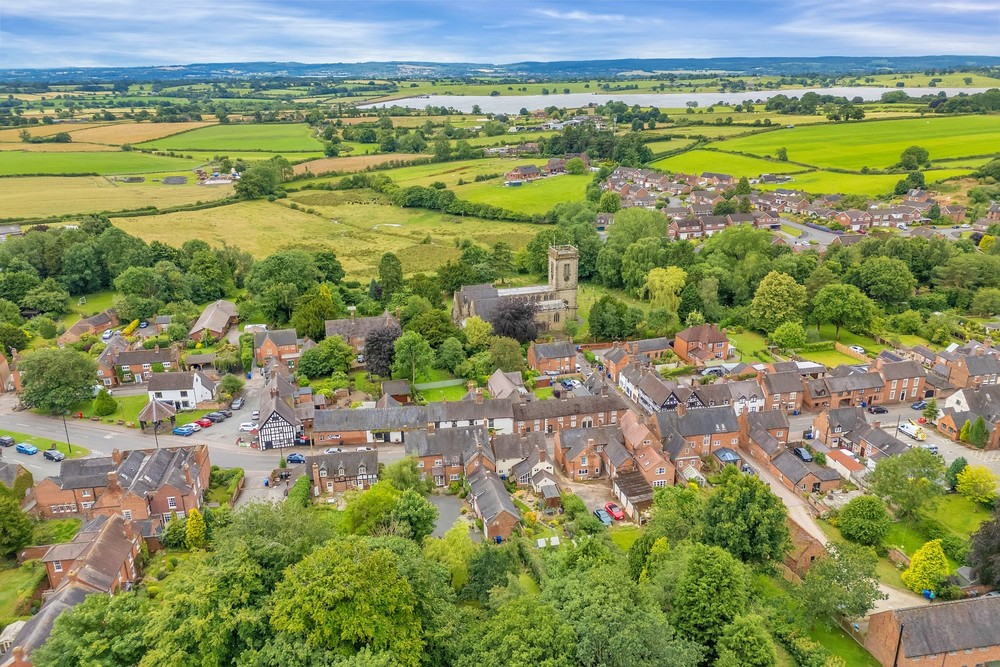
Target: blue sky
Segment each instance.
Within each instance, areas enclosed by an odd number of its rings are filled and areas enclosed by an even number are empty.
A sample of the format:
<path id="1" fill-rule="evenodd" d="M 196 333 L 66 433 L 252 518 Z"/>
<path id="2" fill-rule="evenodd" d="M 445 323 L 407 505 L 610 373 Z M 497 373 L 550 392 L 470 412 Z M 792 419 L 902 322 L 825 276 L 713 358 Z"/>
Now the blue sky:
<path id="1" fill-rule="evenodd" d="M 619 0 L 615 2 L 546 0 L 523 2 L 484 0 L 311 0 L 5 0 L 0 3 L 0 67 L 119 66 L 251 61 L 345 62 L 407 60 L 503 63 L 530 60 L 562 60 L 667 57 L 965 54 L 1000 55 L 1000 0 Z"/>

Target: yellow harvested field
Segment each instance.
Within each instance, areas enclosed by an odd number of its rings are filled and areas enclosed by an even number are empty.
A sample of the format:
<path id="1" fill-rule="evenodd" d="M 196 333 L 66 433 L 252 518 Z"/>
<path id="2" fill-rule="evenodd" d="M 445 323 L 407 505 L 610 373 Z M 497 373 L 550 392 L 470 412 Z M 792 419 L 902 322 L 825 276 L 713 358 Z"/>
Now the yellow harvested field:
<path id="1" fill-rule="evenodd" d="M 74 142 L 86 142 L 117 145 L 126 144 L 134 144 L 161 138 L 167 136 L 216 124 L 209 122 L 188 122 L 158 123 L 146 122 L 138 123 L 131 122 L 113 124 L 83 129 L 70 132 Z"/>
<path id="2" fill-rule="evenodd" d="M 152 205 L 160 208 L 218 200 L 231 194 L 232 186 L 210 186 L 186 185 L 170 186 L 154 183 L 133 184 L 115 183 L 107 178 L 96 176 L 74 177 L 42 176 L 0 178 L 0 211 L 3 217 L 18 218 L 44 217 L 66 214 L 81 214 L 94 212 L 132 210 Z"/>
<path id="3" fill-rule="evenodd" d="M 391 153 L 393 154 L 364 155 L 316 159 L 298 164 L 294 166 L 294 174 L 301 175 L 310 172 L 314 174 L 318 174 L 335 171 L 345 173 L 361 171 L 370 166 L 377 165 L 393 161 L 408 161 L 430 157 L 424 154 Z"/>
<path id="4" fill-rule="evenodd" d="M 51 152 L 101 152 L 120 151 L 121 147 L 112 145 L 89 143 L 44 143 L 36 144 L 20 142 L 15 143 L 9 142 L 4 142 L 0 144 L 0 151 Z"/>
<path id="5" fill-rule="evenodd" d="M 0 130 L 0 142 L 20 142 L 20 131 L 27 130 L 32 136 L 39 137 L 51 136 L 60 132 L 72 132 L 76 130 L 101 126 L 107 123 L 96 124 L 98 123 L 85 124 L 83 123 L 61 123 L 63 124 L 43 125 L 45 124 L 31 125 L 15 128 Z"/>

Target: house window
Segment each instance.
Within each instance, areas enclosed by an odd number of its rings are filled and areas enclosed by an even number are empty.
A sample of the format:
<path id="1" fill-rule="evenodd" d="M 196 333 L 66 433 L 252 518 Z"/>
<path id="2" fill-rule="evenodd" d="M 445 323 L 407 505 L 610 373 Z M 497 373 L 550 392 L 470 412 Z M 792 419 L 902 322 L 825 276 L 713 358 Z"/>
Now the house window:
<path id="1" fill-rule="evenodd" d="M 579 469 L 578 472 L 578 476 L 587 476 L 589 473 L 587 469 Z"/>
<path id="2" fill-rule="evenodd" d="M 167 501 L 168 508 L 172 509 L 176 509 L 177 506 L 175 497 L 169 497 L 168 496 Z"/>
<path id="3" fill-rule="evenodd" d="M 151 365 L 149 364 L 144 364 L 143 363 L 142 368 L 144 371 L 148 371 L 151 370 Z"/>
<path id="4" fill-rule="evenodd" d="M 460 475 L 456 473 L 451 473 L 450 476 L 450 481 L 458 481 L 460 477 Z"/>
<path id="5" fill-rule="evenodd" d="M 319 474 L 320 478 L 324 478 L 327 477 L 327 470 L 326 468 L 322 468 L 319 470 Z"/>
<path id="6" fill-rule="evenodd" d="M 89 498 L 91 494 L 90 492 L 91 491 L 86 489 L 82 491 L 82 496 L 86 498 Z"/>
<path id="7" fill-rule="evenodd" d="M 61 561 L 54 561 L 53 564 L 53 568 L 54 572 L 59 573 L 63 571 L 62 565 Z"/>
<path id="8" fill-rule="evenodd" d="M 654 481 L 652 486 L 655 488 L 664 487 L 667 485 L 666 481 L 662 480 L 658 480 Z"/>
<path id="9" fill-rule="evenodd" d="M 775 435 L 777 436 L 775 437 L 782 437 L 783 435 L 783 430 L 777 430 Z"/>
<path id="10" fill-rule="evenodd" d="M 163 396 L 162 392 L 156 391 L 158 392 L 154 392 L 154 397 L 158 399 L 162 399 L 164 397 Z"/>
<path id="11" fill-rule="evenodd" d="M 586 456 L 581 456 L 580 459 L 580 464 L 584 466 L 586 466 L 588 462 Z"/>
<path id="12" fill-rule="evenodd" d="M 361 476 L 366 475 L 366 466 L 362 465 L 359 465 L 358 470 L 358 475 Z"/>
<path id="13" fill-rule="evenodd" d="M 180 391 L 180 396 L 183 398 L 187 398 L 188 396 L 188 391 L 184 390 Z"/>
<path id="14" fill-rule="evenodd" d="M 717 439 L 713 440 L 713 446 L 718 446 L 721 444 L 721 440 Z"/>
<path id="15" fill-rule="evenodd" d="M 662 475 L 666 473 L 666 468 L 664 467 L 660 467 L 655 470 L 657 475 Z"/>
<path id="16" fill-rule="evenodd" d="M 341 477 L 345 477 L 345 469 L 342 465 L 338 470 L 338 476 Z"/>
<path id="17" fill-rule="evenodd" d="M 488 429 L 489 428 L 495 428 L 495 420 L 491 418 L 487 420 Z"/>
<path id="18" fill-rule="evenodd" d="M 127 520 L 131 520 L 132 518 L 132 511 L 130 510 L 123 510 L 123 514 L 125 519 Z"/>
<path id="19" fill-rule="evenodd" d="M 439 459 L 436 459 L 434 462 L 434 466 L 437 467 L 439 467 L 443 465 L 443 460 Z"/>
<path id="20" fill-rule="evenodd" d="M 417 463 L 417 467 L 419 468 L 423 468 L 424 466 L 424 462 L 423 460 L 419 460 Z"/>

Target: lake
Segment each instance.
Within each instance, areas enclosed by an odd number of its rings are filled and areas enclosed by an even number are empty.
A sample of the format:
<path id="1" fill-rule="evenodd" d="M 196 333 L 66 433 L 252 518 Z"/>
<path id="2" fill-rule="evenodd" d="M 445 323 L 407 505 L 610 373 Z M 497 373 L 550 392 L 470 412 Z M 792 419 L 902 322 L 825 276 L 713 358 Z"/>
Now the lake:
<path id="1" fill-rule="evenodd" d="M 849 98 L 860 97 L 867 101 L 878 101 L 885 92 L 902 91 L 914 97 L 930 94 L 936 95 L 944 92 L 948 97 L 963 93 L 985 92 L 986 88 L 933 88 L 841 87 L 780 90 L 776 91 L 753 91 L 734 93 L 707 92 L 658 94 L 652 93 L 622 94 L 596 93 L 582 93 L 516 96 L 473 96 L 439 95 L 406 98 L 384 103 L 361 105 L 362 109 L 384 107 L 393 105 L 418 109 L 428 106 L 450 107 L 462 112 L 471 113 L 473 106 L 478 105 L 483 113 L 517 114 L 522 107 L 532 110 L 553 106 L 564 108 L 578 108 L 590 105 L 601 105 L 613 101 L 621 101 L 631 106 L 637 104 L 642 107 L 683 108 L 689 102 L 696 102 L 700 108 L 722 103 L 735 105 L 749 99 L 761 102 L 779 94 L 784 94 L 790 97 L 799 97 L 808 92 Z"/>

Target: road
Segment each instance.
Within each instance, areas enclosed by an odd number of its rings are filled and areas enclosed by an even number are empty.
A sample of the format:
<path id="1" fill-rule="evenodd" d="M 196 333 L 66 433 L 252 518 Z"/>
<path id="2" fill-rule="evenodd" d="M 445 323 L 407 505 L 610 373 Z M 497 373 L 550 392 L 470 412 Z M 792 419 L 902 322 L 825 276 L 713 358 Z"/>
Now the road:
<path id="1" fill-rule="evenodd" d="M 802 235 L 796 239 L 789 239 L 792 241 L 802 241 L 806 243 L 814 242 L 823 247 L 829 246 L 839 235 L 834 233 L 822 231 L 791 220 L 784 217 L 781 217 L 781 224 L 801 231 Z M 960 239 L 963 232 L 969 231 L 969 228 L 960 228 L 936 227 L 935 229 L 951 240 L 956 240 Z M 912 227 L 905 230 L 896 230 L 901 236 L 910 236 Z"/>

